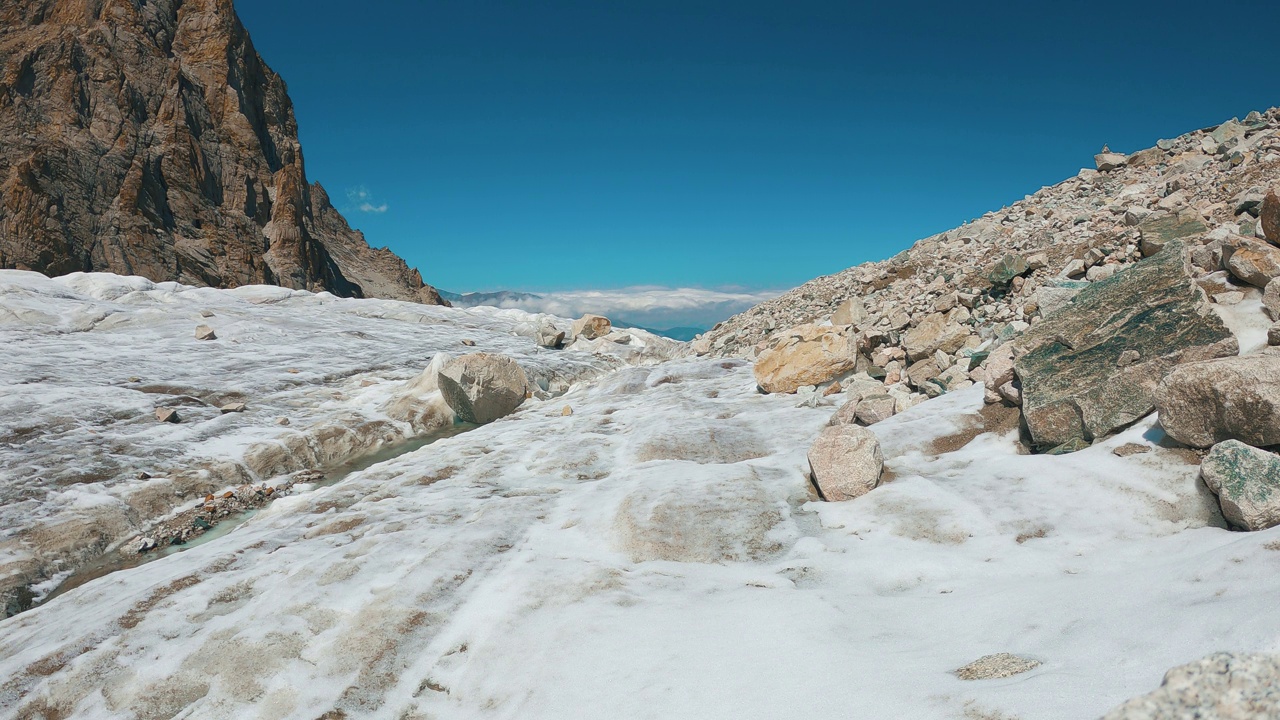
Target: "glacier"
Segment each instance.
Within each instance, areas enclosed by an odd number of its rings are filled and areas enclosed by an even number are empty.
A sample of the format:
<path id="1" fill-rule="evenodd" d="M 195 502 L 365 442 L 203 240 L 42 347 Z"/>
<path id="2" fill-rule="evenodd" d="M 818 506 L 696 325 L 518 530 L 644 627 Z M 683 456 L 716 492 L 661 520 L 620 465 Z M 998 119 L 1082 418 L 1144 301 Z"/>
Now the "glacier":
<path id="1" fill-rule="evenodd" d="M 257 286 L 218 291 L 100 274 L 51 278 L 0 270 L 0 577 L 41 577 L 45 593 L 90 556 L 118 551 L 156 519 L 200 501 L 206 491 L 347 461 L 440 429 L 428 411 L 418 423 L 390 413 L 437 355 L 479 349 L 515 357 L 540 388 L 514 415 L 352 472 L 332 486 L 294 489 L 217 539 L 85 583 L 0 623 L 0 716 L 19 718 L 682 718 L 875 717 L 1023 719 L 1093 717 L 1157 685 L 1165 669 L 1219 650 L 1280 651 L 1280 617 L 1272 611 L 1280 585 L 1280 531 L 1229 532 L 1186 451 L 1167 445 L 1154 417 L 1084 451 L 1057 457 L 1020 454 L 1016 428 L 985 426 L 981 387 L 941 396 L 873 426 L 886 458 L 887 482 L 855 502 L 821 503 L 808 481 L 806 451 L 832 413 L 834 398 L 811 404 L 757 392 L 749 363 L 689 356 L 683 345 L 633 330 L 626 344 L 599 340 L 556 351 L 536 346 L 537 327 L 569 321 L 515 310 L 441 308 Z M 953 670 L 999 651 L 1038 660 L 1035 670 L 1004 679 L 964 681 Z M 158 423 L 152 414 L 158 403 L 179 407 L 184 423 Z M 1124 443 L 1142 443 L 1150 452 L 1120 458 L 1111 451 Z M 215 406 L 225 399 L 246 402 L 246 413 L 221 414 Z M 219 340 L 196 341 L 197 324 L 214 326 Z"/>

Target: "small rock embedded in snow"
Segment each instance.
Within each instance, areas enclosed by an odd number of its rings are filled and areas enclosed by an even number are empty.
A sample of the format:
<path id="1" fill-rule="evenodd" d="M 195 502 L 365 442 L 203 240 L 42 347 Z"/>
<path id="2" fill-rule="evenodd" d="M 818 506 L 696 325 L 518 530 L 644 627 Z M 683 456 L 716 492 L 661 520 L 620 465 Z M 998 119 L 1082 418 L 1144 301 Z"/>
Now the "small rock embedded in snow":
<path id="1" fill-rule="evenodd" d="M 998 653 L 984 656 L 952 672 L 960 679 L 968 681 L 1005 678 L 1027 672 L 1041 665 L 1040 661 L 1007 653 Z"/>
<path id="2" fill-rule="evenodd" d="M 1151 450 L 1148 446 L 1137 443 L 1126 443 L 1113 449 L 1113 454 L 1119 457 L 1128 457 L 1137 454 L 1142 454 L 1147 453 Z"/>
<path id="3" fill-rule="evenodd" d="M 824 429 L 809 451 L 808 456 L 812 479 L 826 500 L 835 502 L 857 498 L 875 488 L 878 484 L 883 468 L 883 458 L 878 439 L 870 430 L 854 425 L 834 425 Z"/>
<path id="4" fill-rule="evenodd" d="M 209 317 L 213 317 L 216 315 L 212 311 L 205 309 L 207 310 L 201 310 L 200 313 L 201 317 L 207 318 Z"/>
<path id="5" fill-rule="evenodd" d="M 281 417 L 276 420 L 276 424 L 280 426 L 286 426 L 290 425 L 290 419 L 287 417 Z"/>
<path id="6" fill-rule="evenodd" d="M 466 339 L 461 340 L 461 344 L 468 347 L 475 347 L 476 343 L 474 340 Z"/>
<path id="7" fill-rule="evenodd" d="M 245 403 L 237 402 L 222 405 L 219 409 L 222 414 L 245 412 L 246 408 Z"/>
<path id="8" fill-rule="evenodd" d="M 212 328 L 206 325 L 199 325 L 195 330 L 195 338 L 198 340 L 213 340 L 217 339 L 216 334 Z"/>
<path id="9" fill-rule="evenodd" d="M 1212 296 L 1213 301 L 1217 304 L 1224 305 L 1236 305 L 1244 300 L 1244 293 L 1237 291 L 1227 291 L 1229 292 L 1217 293 Z"/>
<path id="10" fill-rule="evenodd" d="M 562 408 L 561 415 L 566 417 L 573 415 L 573 410 L 571 406 L 567 405 Z"/>
<path id="11" fill-rule="evenodd" d="M 176 409 L 167 407 L 163 407 L 155 409 L 155 416 L 158 421 L 169 423 L 180 423 L 181 419 Z"/>

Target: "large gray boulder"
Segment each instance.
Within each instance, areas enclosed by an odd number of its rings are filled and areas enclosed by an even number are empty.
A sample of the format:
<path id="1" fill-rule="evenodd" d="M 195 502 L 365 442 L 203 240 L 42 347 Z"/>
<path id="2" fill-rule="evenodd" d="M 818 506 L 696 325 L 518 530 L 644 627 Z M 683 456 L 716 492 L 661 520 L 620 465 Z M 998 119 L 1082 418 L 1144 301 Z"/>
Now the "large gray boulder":
<path id="1" fill-rule="evenodd" d="M 1100 281 L 1081 291 L 1068 306 L 1049 316 L 1014 341 L 1014 369 L 1021 385 L 1023 415 L 1035 445 L 1045 449 L 1076 441 L 1102 437 L 1128 425 L 1153 411 L 1156 386 L 1169 370 L 1178 364 L 1237 354 L 1239 348 L 1233 335 L 1210 307 L 1204 293 L 1192 279 L 1184 245 L 1174 240 L 1160 253 L 1107 280 Z"/>
<path id="2" fill-rule="evenodd" d="M 845 424 L 826 427 L 812 446 L 808 454 L 812 479 L 826 500 L 834 502 L 857 498 L 875 488 L 879 482 L 883 467 L 883 458 L 878 440 L 870 430 L 856 425 Z"/>
<path id="3" fill-rule="evenodd" d="M 459 357 L 445 364 L 438 376 L 439 388 L 446 402 L 462 421 L 478 424 L 485 424 L 510 414 L 523 402 L 529 391 L 527 377 L 518 364 L 508 356 L 485 353 L 474 353 Z"/>
<path id="4" fill-rule="evenodd" d="M 1280 458 L 1273 453 L 1250 446 L 1235 440 L 1228 440 L 1214 446 L 1201 464 L 1201 474 L 1206 486 L 1216 494 L 1224 517 L 1233 528 L 1250 531 L 1266 529 L 1280 524 Z"/>
<path id="5" fill-rule="evenodd" d="M 1129 701 L 1104 716 L 1103 720 L 1251 720 L 1280 717 L 1280 656 L 1265 654 L 1238 654 L 1219 652 L 1195 662 L 1175 668 L 1166 673 L 1160 689 Z"/>
<path id="6" fill-rule="evenodd" d="M 1269 351 L 1258 354 L 1193 363 L 1174 368 L 1160 384 L 1154 397 L 1164 430 L 1177 441 L 1193 447 L 1205 448 L 1223 440 L 1236 439 L 1255 446 L 1280 445 L 1280 352 Z"/>

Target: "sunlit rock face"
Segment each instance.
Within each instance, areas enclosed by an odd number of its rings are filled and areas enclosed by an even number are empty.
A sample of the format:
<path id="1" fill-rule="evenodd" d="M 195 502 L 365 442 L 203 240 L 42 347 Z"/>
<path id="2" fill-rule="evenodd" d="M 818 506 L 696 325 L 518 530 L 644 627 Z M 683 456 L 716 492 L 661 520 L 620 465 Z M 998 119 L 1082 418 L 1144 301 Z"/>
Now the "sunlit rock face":
<path id="1" fill-rule="evenodd" d="M 439 304 L 439 295 L 391 251 L 372 249 L 332 205 L 324 189 L 307 181 L 293 108 L 283 80 L 262 62 L 229 0 L 130 0 L 106 3 L 89 0 L 39 0 L 0 7 L 0 244 L 0 268 L 32 269 L 52 276 L 78 271 L 105 271 L 221 288 L 266 283 L 298 289 L 327 290 L 341 296 L 389 298 Z"/>

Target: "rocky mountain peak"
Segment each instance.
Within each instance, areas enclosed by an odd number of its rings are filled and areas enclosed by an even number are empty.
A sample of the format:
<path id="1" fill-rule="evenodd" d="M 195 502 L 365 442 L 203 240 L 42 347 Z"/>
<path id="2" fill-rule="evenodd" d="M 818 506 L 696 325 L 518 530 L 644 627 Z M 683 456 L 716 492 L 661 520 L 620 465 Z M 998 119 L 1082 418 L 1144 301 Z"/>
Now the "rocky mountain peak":
<path id="1" fill-rule="evenodd" d="M 32 269 L 52 276 L 77 271 L 104 271 L 220 287 L 265 283 L 355 297 L 377 297 L 441 304 L 438 294 L 393 253 L 370 249 L 362 234 L 351 229 L 320 186 L 308 182 L 293 109 L 284 81 L 264 63 L 228 0 L 43 0 L 0 8 L 0 133 L 7 139 L 0 151 L 0 268 Z"/>

